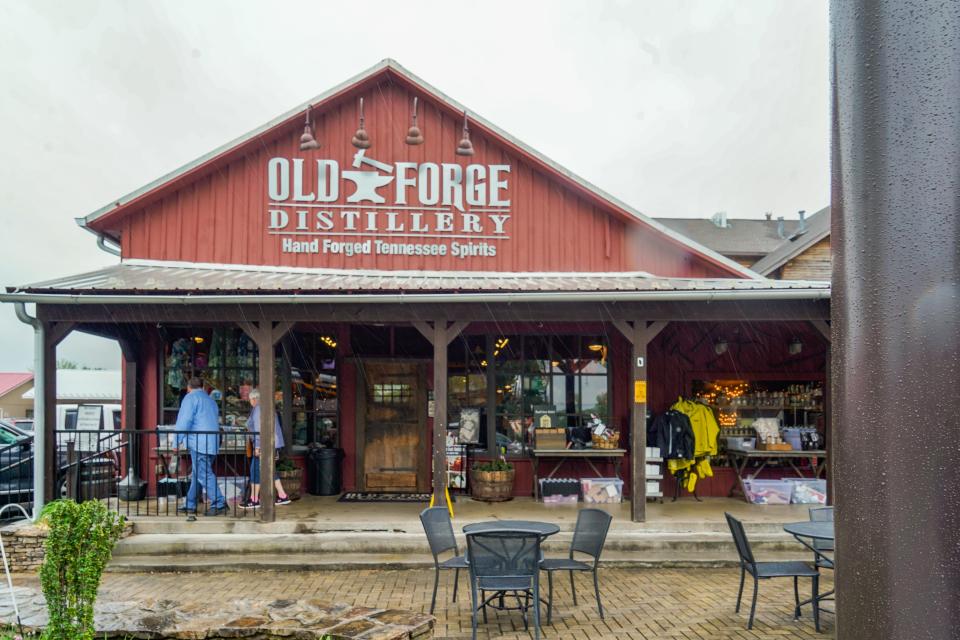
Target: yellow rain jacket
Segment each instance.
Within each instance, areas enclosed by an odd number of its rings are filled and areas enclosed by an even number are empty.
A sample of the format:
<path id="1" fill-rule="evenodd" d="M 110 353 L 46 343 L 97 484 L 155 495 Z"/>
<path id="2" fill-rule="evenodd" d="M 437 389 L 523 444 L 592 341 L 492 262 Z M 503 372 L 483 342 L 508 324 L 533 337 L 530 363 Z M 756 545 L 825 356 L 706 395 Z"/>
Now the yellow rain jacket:
<path id="1" fill-rule="evenodd" d="M 675 475 L 681 471 L 689 468 L 687 490 L 693 493 L 698 477 L 713 477 L 709 456 L 717 454 L 717 439 L 719 432 L 719 426 L 711 409 L 701 403 L 680 398 L 671 408 L 684 414 L 690 419 L 695 441 L 694 460 L 668 460 L 668 469 Z"/>

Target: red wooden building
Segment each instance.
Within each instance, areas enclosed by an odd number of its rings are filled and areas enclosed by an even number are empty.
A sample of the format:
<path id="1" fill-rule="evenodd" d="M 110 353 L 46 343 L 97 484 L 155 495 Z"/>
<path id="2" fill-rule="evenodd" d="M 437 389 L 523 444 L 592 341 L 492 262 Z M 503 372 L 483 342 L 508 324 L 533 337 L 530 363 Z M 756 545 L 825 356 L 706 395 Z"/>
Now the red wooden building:
<path id="1" fill-rule="evenodd" d="M 388 60 L 233 142 L 77 221 L 106 247 L 119 246 L 119 264 L 96 272 L 8 289 L 4 302 L 37 302 L 38 349 L 50 371 L 57 342 L 72 329 L 118 338 L 124 350 L 126 428 L 150 429 L 173 422 L 186 377 L 200 374 L 218 394 L 225 429 L 244 423 L 248 390 L 271 377 L 276 394 L 264 394 L 265 415 L 278 405 L 291 455 L 298 456 L 308 441 L 327 440 L 344 449 L 344 489 L 363 491 L 425 491 L 443 486 L 446 428 L 466 415 L 482 422 L 471 458 L 493 457 L 504 450 L 517 466 L 516 495 L 531 495 L 534 462 L 533 418 L 548 414 L 552 423 L 571 432 L 597 416 L 620 434 L 626 453 L 622 467 L 636 520 L 644 518 L 645 415 L 666 409 L 679 396 L 724 392 L 724 385 L 750 383 L 770 394 L 794 385 L 824 388 L 828 347 L 822 331 L 829 316 L 828 283 L 767 280 L 653 220 L 554 163 Z M 725 494 L 732 477 L 719 472 L 701 491 Z M 51 451 L 54 425 L 48 411 L 45 433 Z M 44 394 L 55 394 L 48 376 Z"/>

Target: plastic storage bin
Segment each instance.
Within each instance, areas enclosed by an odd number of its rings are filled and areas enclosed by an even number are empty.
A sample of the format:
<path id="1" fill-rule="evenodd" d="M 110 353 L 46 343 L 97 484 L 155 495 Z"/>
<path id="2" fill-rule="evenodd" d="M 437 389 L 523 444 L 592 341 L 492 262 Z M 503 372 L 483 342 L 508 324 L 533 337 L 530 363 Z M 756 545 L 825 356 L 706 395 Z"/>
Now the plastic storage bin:
<path id="1" fill-rule="evenodd" d="M 582 478 L 581 486 L 584 503 L 620 503 L 622 500 L 622 495 L 623 481 L 616 478 Z"/>
<path id="2" fill-rule="evenodd" d="M 562 495 L 556 494 L 556 495 L 543 496 L 543 503 L 547 505 L 577 505 L 579 501 L 579 495 Z"/>
<path id="3" fill-rule="evenodd" d="M 816 504 L 825 505 L 827 501 L 827 485 L 826 480 L 820 479 L 784 478 L 783 481 L 791 483 L 793 487 L 791 503 L 796 504 Z"/>
<path id="4" fill-rule="evenodd" d="M 794 487 L 794 482 L 778 480 L 745 480 L 744 484 L 749 501 L 754 504 L 790 504 Z"/>
<path id="5" fill-rule="evenodd" d="M 791 445 L 793 450 L 802 450 L 801 432 L 801 428 L 787 428 L 783 430 L 783 440 Z"/>

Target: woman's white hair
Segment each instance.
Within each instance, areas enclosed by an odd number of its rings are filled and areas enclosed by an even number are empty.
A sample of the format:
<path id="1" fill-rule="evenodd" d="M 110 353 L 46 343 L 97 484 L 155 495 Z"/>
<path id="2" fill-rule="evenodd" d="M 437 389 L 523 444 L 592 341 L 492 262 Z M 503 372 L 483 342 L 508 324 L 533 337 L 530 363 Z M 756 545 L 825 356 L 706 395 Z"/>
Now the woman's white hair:
<path id="1" fill-rule="evenodd" d="M 249 392 L 248 397 L 251 400 L 259 400 L 261 395 L 258 389 L 254 389 Z"/>

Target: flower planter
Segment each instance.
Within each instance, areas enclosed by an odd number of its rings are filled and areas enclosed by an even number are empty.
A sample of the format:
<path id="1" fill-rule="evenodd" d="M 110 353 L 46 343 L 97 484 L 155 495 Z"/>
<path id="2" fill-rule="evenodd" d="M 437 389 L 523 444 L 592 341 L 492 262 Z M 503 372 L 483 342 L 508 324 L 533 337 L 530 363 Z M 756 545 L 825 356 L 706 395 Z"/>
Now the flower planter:
<path id="1" fill-rule="evenodd" d="M 277 471 L 284 489 L 291 500 L 298 500 L 301 496 L 302 469 L 298 468 L 292 470 L 285 470 Z"/>
<path id="2" fill-rule="evenodd" d="M 506 501 L 512 499 L 515 470 L 511 469 L 504 471 L 489 471 L 471 470 L 471 494 L 474 499 L 484 501 L 493 502 Z"/>

